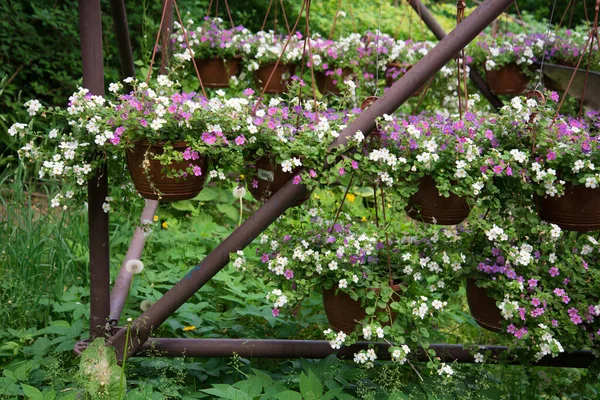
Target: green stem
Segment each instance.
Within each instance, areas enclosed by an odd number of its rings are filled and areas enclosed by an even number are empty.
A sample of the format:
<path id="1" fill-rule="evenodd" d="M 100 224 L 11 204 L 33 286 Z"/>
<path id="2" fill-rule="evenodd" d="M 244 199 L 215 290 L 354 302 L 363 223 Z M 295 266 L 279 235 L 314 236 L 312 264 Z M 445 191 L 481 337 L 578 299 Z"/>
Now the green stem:
<path id="1" fill-rule="evenodd" d="M 125 372 L 127 357 L 127 347 L 129 342 L 130 332 L 131 325 L 128 322 L 127 327 L 126 339 L 123 357 L 123 363 L 122 363 L 120 380 L 119 393 L 120 397 L 123 398 L 125 397 L 125 393 L 123 393 L 123 389 L 127 390 L 126 389 L 126 386 L 124 389 L 125 379 Z"/>
<path id="2" fill-rule="evenodd" d="M 240 226 L 242 222 L 243 212 L 243 201 L 242 197 L 239 198 L 240 208 L 240 214 L 239 218 L 238 227 Z"/>

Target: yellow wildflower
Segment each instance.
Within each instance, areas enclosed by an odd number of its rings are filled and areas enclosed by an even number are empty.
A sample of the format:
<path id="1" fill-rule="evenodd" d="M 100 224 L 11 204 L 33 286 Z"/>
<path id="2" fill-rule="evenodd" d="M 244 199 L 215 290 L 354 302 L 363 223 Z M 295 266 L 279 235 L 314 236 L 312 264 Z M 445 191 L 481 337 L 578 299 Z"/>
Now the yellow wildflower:
<path id="1" fill-rule="evenodd" d="M 183 329 L 183 331 L 191 331 L 196 329 L 196 327 L 194 326 L 185 326 Z"/>
<path id="2" fill-rule="evenodd" d="M 350 202 L 354 202 L 356 197 L 354 194 L 349 193 L 349 194 L 346 195 L 346 199 Z"/>
<path id="3" fill-rule="evenodd" d="M 155 222 L 159 220 L 159 219 L 158 215 L 154 215 L 153 219 Z"/>
<path id="4" fill-rule="evenodd" d="M 364 215 L 361 219 L 362 222 L 366 222 L 367 220 L 367 219 Z"/>
<path id="5" fill-rule="evenodd" d="M 244 180 L 245 179 L 245 175 L 243 174 L 240 175 L 240 180 Z"/>
<path id="6" fill-rule="evenodd" d="M 168 227 L 168 225 L 166 221 L 164 221 L 161 226 L 163 227 L 161 228 L 167 229 Z"/>

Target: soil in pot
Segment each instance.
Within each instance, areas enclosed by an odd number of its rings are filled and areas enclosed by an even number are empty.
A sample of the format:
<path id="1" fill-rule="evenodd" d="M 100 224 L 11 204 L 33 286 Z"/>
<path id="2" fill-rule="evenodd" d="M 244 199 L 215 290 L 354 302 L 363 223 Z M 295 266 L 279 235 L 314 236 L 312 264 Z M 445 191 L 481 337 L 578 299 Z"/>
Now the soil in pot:
<path id="1" fill-rule="evenodd" d="M 278 64 L 276 68 L 275 63 L 271 63 L 262 66 L 257 70 L 255 72 L 255 78 L 259 87 L 267 94 L 279 94 L 284 93 L 288 90 L 286 86 L 290 77 L 295 73 L 296 66 L 292 64 Z M 270 81 L 269 78 L 273 71 L 273 75 Z M 264 86 L 269 82 L 268 85 L 264 90 Z"/>
<path id="2" fill-rule="evenodd" d="M 347 294 L 340 290 L 338 290 L 336 295 L 337 286 L 330 289 L 323 289 L 323 299 L 324 307 L 329 324 L 337 331 L 341 331 L 347 334 L 351 334 L 355 330 L 357 325 L 366 315 L 366 311 L 362 306 L 360 300 L 354 300 Z M 401 295 L 402 291 L 401 284 L 394 284 L 393 288 L 397 295 Z M 391 315 L 393 319 L 394 314 Z"/>
<path id="3" fill-rule="evenodd" d="M 193 198 L 200 193 L 204 184 L 208 167 L 208 162 L 206 158 L 201 156 L 196 160 L 187 160 L 171 163 L 170 168 L 178 170 L 185 170 L 191 165 L 201 167 L 202 175 L 198 176 L 190 174 L 184 177 L 176 178 L 167 177 L 163 172 L 164 168 L 159 161 L 155 160 L 153 156 L 163 154 L 163 143 L 151 144 L 145 140 L 135 144 L 133 148 L 126 150 L 127 166 L 136 189 L 141 196 L 148 199 L 165 201 L 166 202 L 184 200 Z M 183 152 L 189 146 L 184 142 L 171 143 L 174 149 Z M 147 168 L 142 167 L 147 159 Z"/>
<path id="4" fill-rule="evenodd" d="M 467 281 L 466 293 L 467 291 L 467 299 L 470 311 L 477 324 L 486 329 L 495 332 L 499 332 L 501 329 L 502 316 L 499 308 L 498 308 L 494 299 L 488 295 L 487 290 L 479 287 L 474 279 L 469 278 Z"/>
<path id="5" fill-rule="evenodd" d="M 510 63 L 497 70 L 486 71 L 486 79 L 489 87 L 492 92 L 497 95 L 510 95 L 515 96 L 523 93 L 527 90 L 529 82 L 529 78 L 524 74 L 516 63 Z"/>
<path id="6" fill-rule="evenodd" d="M 225 88 L 229 87 L 229 80 L 231 76 L 237 75 L 240 69 L 241 60 L 237 58 L 227 59 L 226 60 L 216 57 L 215 58 L 205 59 L 196 59 L 196 64 L 204 86 L 212 88 Z"/>
<path id="7" fill-rule="evenodd" d="M 418 221 L 443 225 L 456 225 L 462 223 L 468 216 L 470 212 L 470 208 L 465 198 L 451 193 L 449 197 L 441 196 L 436 186 L 435 180 L 431 176 L 427 175 L 420 179 L 419 190 L 411 196 L 409 203 L 405 210 L 410 217 Z"/>
<path id="8" fill-rule="evenodd" d="M 257 185 L 249 184 L 249 191 L 256 200 L 263 202 L 267 200 L 276 192 L 288 181 L 294 177 L 300 170 L 298 167 L 291 172 L 283 172 L 280 166 L 275 163 L 274 159 L 269 156 L 262 156 L 253 162 L 254 168 L 254 172 L 251 177 L 250 182 L 256 180 Z M 297 200 L 293 205 L 296 206 L 305 203 L 310 197 L 311 193 L 308 193 L 307 195 Z"/>
<path id="9" fill-rule="evenodd" d="M 335 73 L 328 75 L 324 72 L 320 71 L 315 72 L 315 77 L 318 89 L 319 89 L 320 93 L 325 94 L 330 93 L 334 95 L 339 95 L 341 91 L 340 91 L 339 87 L 345 81 L 353 74 L 352 70 L 348 68 L 343 68 L 341 76 Z"/>
<path id="10" fill-rule="evenodd" d="M 562 229 L 572 231 L 584 232 L 600 230 L 600 189 L 596 189 L 588 188 L 583 185 L 575 185 L 568 181 L 565 185 L 565 191 L 564 195 L 559 197 L 541 196 L 536 197 L 536 201 L 538 214 L 542 220 L 558 225 Z"/>

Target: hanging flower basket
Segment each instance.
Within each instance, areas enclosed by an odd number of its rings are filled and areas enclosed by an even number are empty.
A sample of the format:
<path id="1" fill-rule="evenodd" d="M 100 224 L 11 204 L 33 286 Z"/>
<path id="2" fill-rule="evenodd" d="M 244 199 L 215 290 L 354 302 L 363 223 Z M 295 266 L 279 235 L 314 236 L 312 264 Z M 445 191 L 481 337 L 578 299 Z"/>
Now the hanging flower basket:
<path id="1" fill-rule="evenodd" d="M 486 79 L 489 87 L 492 92 L 497 95 L 511 95 L 515 96 L 523 93 L 527 90 L 529 82 L 529 78 L 524 74 L 516 63 L 510 63 L 497 70 L 486 70 Z"/>
<path id="2" fill-rule="evenodd" d="M 279 94 L 284 93 L 288 90 L 286 86 L 290 77 L 295 73 L 296 66 L 292 64 L 281 64 L 269 63 L 258 68 L 255 72 L 255 77 L 258 86 L 268 94 Z M 272 72 L 273 74 L 270 81 L 268 80 Z M 265 90 L 264 86 L 269 82 Z"/>
<path id="3" fill-rule="evenodd" d="M 196 64 L 204 86 L 211 88 L 225 88 L 229 87 L 229 81 L 230 77 L 237 75 L 240 69 L 241 60 L 238 58 L 223 59 L 218 57 L 206 59 L 196 59 Z"/>
<path id="4" fill-rule="evenodd" d="M 254 162 L 253 173 L 251 177 L 251 183 L 249 186 L 249 191 L 256 200 L 263 202 L 267 200 L 285 184 L 297 174 L 299 167 L 291 172 L 283 172 L 280 166 L 276 164 L 272 156 L 267 155 L 259 158 Z M 308 200 L 311 194 L 308 194 L 297 200 L 294 206 L 302 204 Z"/>
<path id="5" fill-rule="evenodd" d="M 584 232 L 600 230 L 600 190 L 596 189 L 588 188 L 583 185 L 575 185 L 568 181 L 565 185 L 565 191 L 563 196 L 557 197 L 552 197 L 548 196 L 544 197 L 538 196 L 536 200 L 538 213 L 541 219 L 557 225 L 562 229 L 572 231 Z"/>
<path id="6" fill-rule="evenodd" d="M 171 178 L 166 176 L 163 171 L 164 168 L 159 161 L 154 159 L 154 155 L 162 155 L 164 143 L 151 144 L 145 140 L 135 143 L 134 147 L 126 151 L 127 165 L 135 187 L 139 194 L 144 198 L 169 202 L 190 199 L 196 196 L 202 189 L 205 181 L 208 164 L 207 159 L 201 155 L 199 159 L 174 162 L 168 168 L 175 170 L 186 170 L 190 165 L 200 167 L 202 174 L 198 176 L 191 174 L 178 178 Z M 188 147 L 185 142 L 176 142 L 171 145 L 176 150 L 184 152 Z"/>
<path id="7" fill-rule="evenodd" d="M 355 331 L 357 325 L 366 315 L 366 311 L 361 305 L 360 300 L 354 300 L 347 294 L 338 289 L 336 295 L 337 286 L 330 289 L 323 289 L 323 300 L 325 312 L 329 323 L 335 330 L 350 334 Z M 395 292 L 397 296 L 402 293 L 402 284 L 396 284 L 391 287 Z M 392 313 L 393 319 L 396 313 Z M 387 323 L 392 324 L 391 321 Z"/>
<path id="8" fill-rule="evenodd" d="M 474 279 L 469 278 L 467 281 L 466 293 L 467 291 L 467 299 L 470 311 L 477 324 L 484 328 L 493 332 L 499 332 L 501 328 L 502 315 L 494 299 L 488 295 L 487 290 L 479 287 Z"/>
<path id="9" fill-rule="evenodd" d="M 340 76 L 331 69 L 330 74 L 322 71 L 315 71 L 315 77 L 318 89 L 323 94 L 330 93 L 334 95 L 339 95 L 340 93 L 339 85 L 345 81 L 346 81 L 348 77 L 352 76 L 353 72 L 350 68 L 344 68 Z"/>
<path id="10" fill-rule="evenodd" d="M 412 68 L 412 65 L 401 64 L 395 61 L 387 64 L 385 75 L 386 86 L 390 87 L 397 81 L 407 72 Z M 421 95 L 425 89 L 426 84 L 424 84 L 412 94 L 413 98 Z"/>
<path id="11" fill-rule="evenodd" d="M 454 225 L 462 223 L 468 216 L 470 212 L 470 208 L 465 198 L 451 193 L 449 197 L 441 196 L 437 188 L 435 181 L 430 175 L 422 177 L 419 184 L 419 190 L 411 196 L 409 203 L 405 210 L 410 217 L 418 221 L 443 225 Z"/>

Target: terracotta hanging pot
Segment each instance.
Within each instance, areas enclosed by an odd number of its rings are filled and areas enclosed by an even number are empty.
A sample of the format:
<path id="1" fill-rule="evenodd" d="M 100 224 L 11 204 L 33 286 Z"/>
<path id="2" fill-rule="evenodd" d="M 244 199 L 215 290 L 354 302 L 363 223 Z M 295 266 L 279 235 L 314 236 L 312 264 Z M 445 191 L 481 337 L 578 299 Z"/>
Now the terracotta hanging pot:
<path id="1" fill-rule="evenodd" d="M 323 94 L 330 93 L 334 95 L 339 95 L 341 91 L 338 86 L 345 81 L 354 73 L 350 68 L 343 68 L 341 76 L 334 73 L 328 76 L 325 72 L 319 71 L 315 71 L 315 77 L 318 89 Z"/>
<path id="2" fill-rule="evenodd" d="M 240 69 L 240 58 L 222 59 L 218 57 L 208 59 L 196 59 L 196 64 L 204 87 L 215 88 L 225 88 L 229 87 L 229 80 L 231 76 L 237 75 Z"/>
<path id="3" fill-rule="evenodd" d="M 354 300 L 347 294 L 338 289 L 336 295 L 337 286 L 330 289 L 323 289 L 323 300 L 325 312 L 329 323 L 335 330 L 350 334 L 355 330 L 357 325 L 366 315 L 365 309 L 361 304 L 360 300 Z M 398 297 L 402 292 L 401 284 L 396 284 L 392 287 Z M 383 325 L 390 325 L 391 321 Z M 395 313 L 392 313 L 392 318 L 394 317 Z"/>
<path id="4" fill-rule="evenodd" d="M 486 70 L 486 79 L 489 87 L 492 92 L 497 95 L 510 95 L 515 96 L 523 93 L 527 90 L 529 82 L 529 78 L 524 74 L 516 63 L 510 63 L 497 70 L 490 71 Z"/>
<path id="5" fill-rule="evenodd" d="M 503 319 L 500 310 L 496 304 L 496 302 L 493 298 L 489 296 L 486 289 L 478 287 L 474 279 L 468 278 L 466 287 L 467 299 L 470 311 L 477 324 L 486 329 L 495 332 L 499 332 L 501 329 Z"/>
<path id="6" fill-rule="evenodd" d="M 190 160 L 172 163 L 169 168 L 176 170 L 185 170 L 191 165 L 201 167 L 202 175 L 198 176 L 190 174 L 184 177 L 176 178 L 167 177 L 163 172 L 164 168 L 159 161 L 155 160 L 153 156 L 163 154 L 163 148 L 164 142 L 152 144 L 144 140 L 136 143 L 133 148 L 126 150 L 127 166 L 136 189 L 141 196 L 148 199 L 157 200 L 166 202 L 184 200 L 193 198 L 202 190 L 206 177 L 208 162 L 206 158 L 202 156 L 196 160 Z M 174 149 L 183 152 L 189 146 L 184 142 L 171 143 Z M 146 164 L 147 168 L 142 167 Z"/>
<path id="7" fill-rule="evenodd" d="M 588 188 L 583 185 L 575 185 L 570 182 L 565 184 L 565 192 L 563 196 L 557 197 L 546 196 L 546 197 L 537 196 L 536 199 L 538 214 L 542 220 L 558 225 L 562 229 L 572 231 L 585 232 L 589 231 L 600 230 L 600 189 L 594 189 Z"/>
<path id="8" fill-rule="evenodd" d="M 291 172 L 283 172 L 280 165 L 276 164 L 273 157 L 267 155 L 259 158 L 253 162 L 253 173 L 250 182 L 256 180 L 257 187 L 251 184 L 249 186 L 249 191 L 256 200 L 263 202 L 267 200 L 285 184 L 299 172 L 300 168 L 296 168 Z M 293 206 L 301 205 L 310 198 L 311 193 L 309 193 L 296 201 Z"/>
<path id="9" fill-rule="evenodd" d="M 390 87 L 397 81 L 407 72 L 413 67 L 409 64 L 402 64 L 396 61 L 387 64 L 385 75 L 386 86 Z M 421 95 L 425 89 L 427 85 L 427 83 L 424 84 L 412 94 L 413 98 Z"/>
<path id="10" fill-rule="evenodd" d="M 279 94 L 284 93 L 288 90 L 286 86 L 290 77 L 295 73 L 296 66 L 292 64 L 278 64 L 276 68 L 275 63 L 270 63 L 260 67 L 255 72 L 255 78 L 259 87 L 267 94 Z M 270 81 L 268 80 L 272 72 L 273 74 Z M 269 82 L 265 90 L 264 86 Z"/>
<path id="11" fill-rule="evenodd" d="M 450 193 L 449 197 L 441 196 L 436 186 L 435 180 L 431 176 L 427 175 L 420 179 L 418 191 L 410 197 L 408 206 L 404 209 L 410 217 L 418 221 L 443 225 L 454 225 L 462 223 L 468 216 L 470 212 L 470 208 L 467 202 L 466 198 Z"/>

